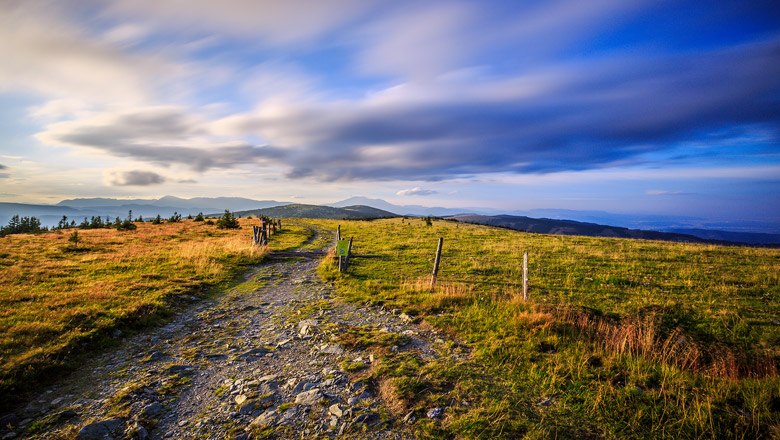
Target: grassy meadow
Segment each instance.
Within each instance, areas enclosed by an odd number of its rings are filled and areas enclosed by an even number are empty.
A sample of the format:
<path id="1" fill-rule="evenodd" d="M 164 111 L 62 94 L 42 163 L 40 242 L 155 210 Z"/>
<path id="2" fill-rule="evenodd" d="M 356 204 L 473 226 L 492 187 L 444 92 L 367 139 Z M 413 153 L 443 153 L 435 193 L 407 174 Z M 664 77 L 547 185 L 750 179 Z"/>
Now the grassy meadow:
<path id="1" fill-rule="evenodd" d="M 391 411 L 399 418 L 412 412 L 418 420 L 412 425 L 420 438 L 780 438 L 780 250 L 616 239 L 542 235 L 442 221 L 427 226 L 421 219 L 398 219 L 368 221 L 284 220 L 284 230 L 270 238 L 271 250 L 325 246 L 329 233 L 313 240 L 312 230 L 334 231 L 339 223 L 344 237 L 354 237 L 354 257 L 347 272 L 339 274 L 331 256 L 322 261 L 319 271 L 345 300 L 377 304 L 406 312 L 420 323 L 448 334 L 455 342 L 436 341 L 433 346 L 449 361 L 430 360 L 412 351 L 390 349 L 404 341 L 370 328 L 341 329 L 344 345 L 368 347 L 378 359 L 367 369 L 355 368 L 354 374 L 372 377 Z M 200 222 L 139 224 L 137 231 L 81 230 L 78 247 L 68 240 L 71 230 L 37 235 L 12 235 L 0 239 L 0 393 L 12 393 L 23 383 L 66 365 L 73 355 L 110 340 L 112 332 L 158 323 L 178 305 L 208 295 L 231 282 L 244 266 L 262 261 L 264 251 L 250 244 L 252 220 L 242 219 L 242 230 L 222 230 Z M 438 283 L 431 292 L 430 275 L 438 237 L 445 237 Z M 530 300 L 522 300 L 522 253 L 529 252 Z M 426 410 L 438 406 L 446 408 L 442 420 L 425 418 Z"/>
<path id="2" fill-rule="evenodd" d="M 374 347 L 381 362 L 367 373 L 378 381 L 380 390 L 399 416 L 417 410 L 416 432 L 423 438 L 780 438 L 780 382 L 777 371 L 780 354 L 780 250 L 603 238 L 541 235 L 442 221 L 427 226 L 419 218 L 370 221 L 310 221 L 319 227 L 334 230 L 340 223 L 343 237 L 354 237 L 354 257 L 346 274 L 339 274 L 330 260 L 320 266 L 321 276 L 334 282 L 341 295 L 353 301 L 366 301 L 406 311 L 423 323 L 444 331 L 466 344 L 440 344 L 439 350 L 468 353 L 460 363 L 438 363 L 405 352 L 395 353 L 381 346 Z M 428 286 L 438 237 L 445 237 L 439 279 L 433 293 Z M 522 252 L 529 252 L 530 300 L 522 301 Z M 439 423 L 425 418 L 425 409 L 446 406 L 445 417 Z"/>
<path id="3" fill-rule="evenodd" d="M 213 287 L 229 283 L 243 266 L 261 261 L 265 250 L 251 245 L 251 224 L 257 224 L 257 220 L 242 219 L 243 229 L 220 230 L 203 222 L 186 221 L 156 225 L 140 222 L 136 231 L 119 231 L 112 229 L 78 230 L 79 242 L 75 245 L 69 239 L 73 229 L 35 235 L 10 235 L 0 239 L 0 394 L 15 393 L 24 385 L 60 368 L 70 359 L 69 354 L 107 341 L 115 329 L 127 330 L 159 322 L 180 303 L 208 295 Z M 285 229 L 272 237 L 269 248 L 282 250 L 300 246 L 312 233 L 302 226 L 285 225 Z"/>

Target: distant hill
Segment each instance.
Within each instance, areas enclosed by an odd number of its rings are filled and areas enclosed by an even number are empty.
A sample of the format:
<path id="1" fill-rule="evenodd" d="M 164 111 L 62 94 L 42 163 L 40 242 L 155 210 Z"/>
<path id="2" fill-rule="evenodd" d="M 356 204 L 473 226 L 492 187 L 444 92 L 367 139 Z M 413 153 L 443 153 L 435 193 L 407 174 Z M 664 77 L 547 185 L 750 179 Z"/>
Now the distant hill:
<path id="1" fill-rule="evenodd" d="M 757 233 L 745 232 L 737 232 L 716 230 L 685 228 L 680 228 L 678 229 L 670 229 L 669 232 L 691 235 L 710 240 L 737 242 L 749 244 L 776 245 L 780 245 L 780 234 Z"/>
<path id="2" fill-rule="evenodd" d="M 134 219 L 140 216 L 146 218 L 154 217 L 159 214 L 163 217 L 169 217 L 175 212 L 184 215 L 195 215 L 199 212 L 207 213 L 227 210 L 236 211 L 265 208 L 289 203 L 270 200 L 256 200 L 234 197 L 198 198 L 186 199 L 170 196 L 166 196 L 158 199 L 129 199 L 95 198 L 72 199 L 64 200 L 54 205 L 43 205 L 12 203 L 0 203 L 0 225 L 5 225 L 13 215 L 32 216 L 39 218 L 44 226 L 56 225 L 64 215 L 78 223 L 86 217 L 98 216 L 114 218 L 116 217 L 125 218 L 132 209 Z"/>
<path id="3" fill-rule="evenodd" d="M 503 215 L 493 216 L 471 215 L 449 217 L 462 222 L 504 227 L 527 232 L 549 234 L 625 238 L 659 240 L 679 242 L 710 243 L 716 241 L 701 238 L 693 235 L 674 233 L 640 230 L 604 225 L 566 220 L 548 219 L 544 218 L 538 219 L 522 216 Z"/>
<path id="4" fill-rule="evenodd" d="M 398 205 L 392 204 L 384 200 L 357 196 L 333 203 L 327 206 L 340 207 L 362 205 L 396 213 L 399 215 L 422 216 L 431 216 L 440 217 L 464 214 L 496 214 L 500 212 L 482 208 L 457 208 L 429 207 L 418 205 Z"/>
<path id="5" fill-rule="evenodd" d="M 361 205 L 348 206 L 339 208 L 327 206 L 300 204 L 291 204 L 287 205 L 261 209 L 234 212 L 235 215 L 246 216 L 250 215 L 257 216 L 261 215 L 276 218 L 310 218 L 333 219 L 366 219 L 396 217 L 397 215 L 391 212 L 367 206 Z"/>
<path id="6" fill-rule="evenodd" d="M 117 208 L 128 206 L 139 206 L 178 209 L 188 211 L 197 210 L 205 212 L 217 211 L 226 209 L 236 211 L 265 208 L 290 203 L 271 200 L 258 200 L 236 197 L 218 197 L 214 198 L 200 197 L 185 199 L 173 196 L 164 196 L 158 199 L 129 199 L 95 198 L 68 199 L 60 202 L 56 206 L 62 206 L 91 209 L 108 207 Z"/>

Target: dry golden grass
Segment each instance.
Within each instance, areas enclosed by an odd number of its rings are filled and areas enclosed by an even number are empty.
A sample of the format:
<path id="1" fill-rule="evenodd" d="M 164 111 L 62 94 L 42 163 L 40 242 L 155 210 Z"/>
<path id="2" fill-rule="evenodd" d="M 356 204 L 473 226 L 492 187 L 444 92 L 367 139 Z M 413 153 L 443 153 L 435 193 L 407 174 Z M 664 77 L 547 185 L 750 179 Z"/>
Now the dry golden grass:
<path id="1" fill-rule="evenodd" d="M 153 322 L 170 309 L 179 294 L 203 294 L 210 286 L 230 280 L 241 265 L 258 262 L 268 249 L 251 245 L 251 220 L 242 219 L 243 229 L 219 230 L 215 226 L 189 221 L 156 225 L 141 222 L 135 231 L 117 231 L 112 229 L 78 230 L 80 242 L 77 248 L 67 241 L 72 231 L 59 231 L 38 235 L 10 235 L 0 239 L 0 390 L 8 390 L 20 383 L 58 365 L 68 352 L 81 350 L 80 343 L 102 338 L 116 327 L 131 327 Z M 275 246 L 292 246 L 302 243 L 308 236 L 303 227 L 290 226 L 285 232 L 276 235 Z"/>
<path id="2" fill-rule="evenodd" d="M 732 379 L 751 378 L 778 377 L 778 371 L 771 353 L 758 351 L 743 352 L 721 344 L 708 345 L 698 341 L 678 327 L 664 331 L 661 327 L 660 316 L 653 314 L 642 317 L 623 318 L 618 321 L 597 316 L 577 308 L 564 306 L 551 307 L 535 305 L 532 311 L 519 311 L 516 319 L 529 324 L 530 316 L 538 316 L 538 320 L 530 324 L 537 326 L 541 324 L 554 324 L 577 337 L 583 337 L 595 342 L 600 349 L 612 355 L 627 355 L 638 357 L 713 377 Z"/>

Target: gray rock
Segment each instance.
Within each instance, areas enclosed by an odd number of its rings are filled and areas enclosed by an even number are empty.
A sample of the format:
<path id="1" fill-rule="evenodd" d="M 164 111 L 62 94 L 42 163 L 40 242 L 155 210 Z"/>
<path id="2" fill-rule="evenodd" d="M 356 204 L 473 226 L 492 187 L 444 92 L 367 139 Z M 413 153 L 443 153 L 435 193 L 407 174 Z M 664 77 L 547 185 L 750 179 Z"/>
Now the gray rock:
<path id="1" fill-rule="evenodd" d="M 380 420 L 379 414 L 373 412 L 364 413 L 360 414 L 353 420 L 353 424 L 359 424 L 372 425 L 377 424 Z"/>
<path id="2" fill-rule="evenodd" d="M 307 405 L 313 405 L 317 403 L 321 399 L 325 396 L 322 393 L 319 388 L 313 388 L 313 389 L 299 393 L 296 397 L 295 402 L 296 404 Z"/>
<path id="3" fill-rule="evenodd" d="M 236 357 L 239 359 L 244 360 L 248 362 L 254 361 L 260 358 L 265 356 L 268 352 L 265 348 L 259 347 L 248 350 Z"/>
<path id="4" fill-rule="evenodd" d="M 334 404 L 329 407 L 329 413 L 337 417 L 338 418 L 342 417 L 343 413 L 343 411 L 339 406 L 338 404 Z"/>
<path id="5" fill-rule="evenodd" d="M 159 416 L 163 412 L 164 408 L 162 404 L 158 402 L 154 402 L 142 408 L 140 415 L 144 418 L 149 419 L 153 419 Z"/>
<path id="6" fill-rule="evenodd" d="M 238 413 L 241 415 L 250 415 L 254 412 L 256 405 L 255 401 L 251 401 L 246 403 L 239 408 Z"/>
<path id="7" fill-rule="evenodd" d="M 325 354 L 328 354 L 339 355 L 343 354 L 344 350 L 340 345 L 336 344 L 325 344 L 324 346 L 320 347 L 320 351 Z"/>
<path id="8" fill-rule="evenodd" d="M 274 382 L 274 384 L 278 376 L 273 374 L 271 375 L 267 375 L 260 377 L 262 378 L 257 379 L 258 382 L 264 383 L 269 383 Z"/>
<path id="9" fill-rule="evenodd" d="M 250 427 L 255 427 L 260 429 L 264 429 L 275 425 L 277 417 L 277 414 L 275 410 L 267 410 L 262 414 L 257 417 L 250 423 Z"/>
<path id="10" fill-rule="evenodd" d="M 360 399 L 357 397 L 350 397 L 347 402 L 350 405 L 355 405 L 359 403 L 361 399 Z"/>
<path id="11" fill-rule="evenodd" d="M 292 389 L 292 394 L 296 394 L 296 395 L 304 391 L 308 391 L 313 389 L 317 387 L 318 385 L 317 383 L 309 382 L 300 382 Z"/>
<path id="12" fill-rule="evenodd" d="M 440 407 L 434 407 L 436 408 L 432 408 L 427 411 L 426 416 L 431 419 L 438 419 L 442 417 L 444 412 L 444 408 Z"/>
<path id="13" fill-rule="evenodd" d="M 15 427 L 19 425 L 19 419 L 16 414 L 10 413 L 12 414 L 7 414 L 1 417 L 0 418 L 0 429 L 4 428 Z"/>
<path id="14" fill-rule="evenodd" d="M 149 434 L 145 427 L 141 425 L 136 423 L 131 429 L 129 437 L 135 440 L 149 440 Z"/>
<path id="15" fill-rule="evenodd" d="M 298 414 L 298 411 L 296 407 L 293 407 L 288 409 L 283 413 L 282 413 L 280 418 L 278 419 L 278 423 L 281 424 L 288 424 L 293 421 Z"/>
<path id="16" fill-rule="evenodd" d="M 119 438 L 123 435 L 125 428 L 125 420 L 120 418 L 115 418 L 97 422 L 91 423 L 83 427 L 78 433 L 76 439 L 79 440 L 111 440 Z"/>
<path id="17" fill-rule="evenodd" d="M 193 367 L 189 365 L 172 365 L 164 370 L 165 373 L 171 375 L 175 374 L 184 375 L 190 375 L 194 373 Z"/>
<path id="18" fill-rule="evenodd" d="M 17 437 L 17 433 L 12 431 L 8 432 L 0 439 L 5 440 L 9 440 L 13 439 Z"/>
<path id="19" fill-rule="evenodd" d="M 68 409 L 61 412 L 57 415 L 58 420 L 69 420 L 78 417 L 78 412 L 77 414 L 74 410 Z"/>

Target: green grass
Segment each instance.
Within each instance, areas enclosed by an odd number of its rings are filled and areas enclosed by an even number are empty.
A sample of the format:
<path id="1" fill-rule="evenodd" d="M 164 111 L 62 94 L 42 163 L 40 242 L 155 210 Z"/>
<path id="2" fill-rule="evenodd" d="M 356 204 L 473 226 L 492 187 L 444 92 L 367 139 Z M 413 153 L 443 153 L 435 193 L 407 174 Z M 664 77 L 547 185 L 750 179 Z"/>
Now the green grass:
<path id="1" fill-rule="evenodd" d="M 355 256 L 347 273 L 339 274 L 330 260 L 321 264 L 320 275 L 335 284 L 342 297 L 400 308 L 467 343 L 472 353 L 461 362 L 424 362 L 413 353 L 388 354 L 380 361 L 388 367 L 373 372 L 398 414 L 414 409 L 423 420 L 415 424 L 419 436 L 433 438 L 562 438 L 601 437 L 618 438 L 765 437 L 780 436 L 780 381 L 777 376 L 780 336 L 780 250 L 618 239 L 540 235 L 440 221 L 428 226 L 419 219 L 396 219 L 367 222 L 311 220 L 311 224 L 333 231 L 339 223 L 344 237 L 354 237 Z M 438 285 L 433 293 L 428 290 L 437 237 L 445 237 Z M 530 301 L 521 298 L 522 252 L 529 252 Z M 440 421 L 425 420 L 424 410 L 433 406 L 447 406 L 446 416 Z"/>
<path id="2" fill-rule="evenodd" d="M 3 405 L 10 403 L 9 395 L 17 395 L 50 371 L 57 371 L 77 354 L 84 351 L 84 344 L 93 347 L 112 341 L 109 337 L 114 329 L 120 328 L 124 331 L 161 322 L 179 304 L 186 304 L 192 295 L 199 297 L 218 291 L 215 287 L 226 287 L 245 266 L 260 262 L 267 251 L 251 245 L 251 220 L 242 220 L 244 228 L 236 230 L 219 230 L 214 226 L 188 221 L 158 225 L 143 223 L 135 231 L 97 230 L 79 230 L 81 241 L 76 252 L 68 241 L 69 232 L 65 231 L 36 235 L 11 235 L 0 239 L 0 385 Z M 269 249 L 284 250 L 298 247 L 311 238 L 312 229 L 301 225 L 290 224 L 271 237 Z"/>

